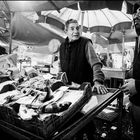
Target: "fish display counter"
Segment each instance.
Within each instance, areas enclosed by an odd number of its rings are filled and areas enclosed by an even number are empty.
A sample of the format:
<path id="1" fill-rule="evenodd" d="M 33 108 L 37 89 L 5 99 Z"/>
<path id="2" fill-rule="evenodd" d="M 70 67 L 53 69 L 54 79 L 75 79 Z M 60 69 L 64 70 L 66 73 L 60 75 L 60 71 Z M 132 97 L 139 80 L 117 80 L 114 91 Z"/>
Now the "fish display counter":
<path id="1" fill-rule="evenodd" d="M 38 108 L 38 104 L 37 102 L 33 102 L 34 99 L 29 101 L 29 99 L 27 102 L 27 97 L 15 101 L 8 104 L 2 105 L 0 106 L 1 110 L 1 115 L 0 113 L 1 118 L 0 123 L 0 129 L 8 130 L 7 132 L 11 134 L 15 134 L 15 131 L 17 134 L 13 136 L 19 137 L 23 137 L 22 136 L 26 137 L 31 140 L 34 139 L 50 140 L 51 139 L 56 140 L 63 139 L 67 140 L 72 138 L 88 123 L 112 102 L 116 99 L 118 99 L 119 116 L 118 119 L 118 131 L 120 138 L 121 136 L 121 130 L 122 125 L 121 123 L 122 119 L 123 97 L 122 91 L 118 89 L 110 89 L 109 93 L 105 95 L 98 95 L 95 93 L 90 94 L 91 90 L 91 88 L 89 84 L 82 89 L 72 89 L 64 87 L 62 87 L 56 91 L 55 92 L 56 96 L 49 101 L 44 103 Z M 83 112 L 85 115 L 75 122 L 66 128 L 62 129 L 65 124 L 71 119 L 79 111 Z M 58 101 L 54 103 L 53 100 Z M 32 103 L 33 104 L 29 104 L 29 102 L 32 102 Z M 26 100 L 26 105 L 25 103 Z"/>
<path id="2" fill-rule="evenodd" d="M 29 132 L 35 134 L 40 137 L 49 139 L 70 119 L 88 102 L 91 96 L 91 85 L 88 83 L 84 83 L 78 88 L 73 88 L 66 85 L 64 81 L 66 80 L 65 76 L 66 75 L 62 73 L 52 77 L 48 79 L 42 75 L 38 75 L 38 76 L 34 74 L 34 76 L 28 73 L 29 74 L 26 78 L 29 80 L 23 80 L 20 84 L 13 80 L 9 80 L 5 81 L 0 84 L 0 117 L 1 121 L 24 130 Z M 29 75 L 32 78 L 28 78 Z"/>
<path id="3" fill-rule="evenodd" d="M 119 111 L 120 116 L 119 119 L 119 132 L 121 129 L 121 120 L 123 100 L 123 95 L 121 90 L 117 89 L 107 89 L 110 91 L 105 95 L 98 95 L 94 92 L 91 91 L 91 85 L 86 82 L 80 85 L 73 84 L 72 86 L 67 85 L 67 79 L 66 74 L 61 72 L 56 74 L 45 73 L 41 73 L 33 67 L 28 67 L 22 70 L 17 72 L 13 65 L 5 69 L 5 71 L 1 71 L 0 90 L 0 129 L 12 137 L 16 139 L 33 140 L 46 140 L 57 139 L 55 140 L 64 139 L 68 139 L 72 138 L 88 123 L 112 102 L 116 99 L 118 99 Z M 81 112 L 85 115 L 76 121 L 67 128 L 63 129 L 63 126 L 79 112 Z M 9 63 L 9 59 L 5 60 Z M 3 67 L 5 67 L 5 63 L 3 63 Z"/>

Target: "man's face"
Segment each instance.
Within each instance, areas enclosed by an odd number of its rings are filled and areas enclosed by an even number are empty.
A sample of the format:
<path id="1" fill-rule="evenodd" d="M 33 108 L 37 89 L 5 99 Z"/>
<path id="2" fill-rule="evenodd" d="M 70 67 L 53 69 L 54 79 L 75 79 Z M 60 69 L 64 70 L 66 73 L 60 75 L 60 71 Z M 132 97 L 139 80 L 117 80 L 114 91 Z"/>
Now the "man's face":
<path id="1" fill-rule="evenodd" d="M 78 40 L 80 36 L 80 29 L 78 23 L 70 23 L 66 31 L 66 33 L 68 37 L 70 42 L 76 40 Z"/>
<path id="2" fill-rule="evenodd" d="M 140 9 L 138 9 L 136 14 L 134 16 L 134 22 L 137 34 L 140 35 Z"/>

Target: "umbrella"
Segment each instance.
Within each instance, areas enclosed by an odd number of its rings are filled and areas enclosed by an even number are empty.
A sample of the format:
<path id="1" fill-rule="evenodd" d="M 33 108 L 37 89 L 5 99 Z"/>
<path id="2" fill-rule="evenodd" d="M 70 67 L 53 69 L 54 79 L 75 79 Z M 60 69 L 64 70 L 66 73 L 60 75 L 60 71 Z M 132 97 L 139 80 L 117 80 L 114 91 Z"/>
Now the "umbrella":
<path id="1" fill-rule="evenodd" d="M 82 35 L 91 39 L 94 44 L 98 44 L 104 47 L 107 47 L 105 46 L 109 45 L 109 40 L 105 37 L 97 33 L 89 33 L 91 32 L 84 33 L 84 31 Z"/>
<path id="2" fill-rule="evenodd" d="M 109 10 L 108 8 L 97 10 L 87 10 L 85 11 L 75 10 L 68 8 L 62 8 L 59 13 L 56 11 L 45 11 L 41 13 L 44 15 L 45 15 L 47 23 L 52 24 L 57 27 L 63 29 L 65 21 L 71 18 L 77 19 L 79 23 L 82 27 L 83 32 L 87 32 L 88 31 L 92 33 L 92 32 L 96 32 L 101 33 L 105 36 L 108 37 L 111 32 L 117 30 L 123 30 L 130 29 L 132 24 L 132 15 L 123 13 L 124 12 L 113 10 Z"/>
<path id="3" fill-rule="evenodd" d="M 126 30 L 122 31 L 124 30 L 117 30 L 111 33 L 108 38 L 112 39 L 110 40 L 114 39 L 119 40 L 119 43 L 123 42 L 124 39 L 124 42 L 131 42 L 136 40 L 134 39 L 138 36 L 137 35 L 135 31 L 135 29 L 128 29 Z"/>

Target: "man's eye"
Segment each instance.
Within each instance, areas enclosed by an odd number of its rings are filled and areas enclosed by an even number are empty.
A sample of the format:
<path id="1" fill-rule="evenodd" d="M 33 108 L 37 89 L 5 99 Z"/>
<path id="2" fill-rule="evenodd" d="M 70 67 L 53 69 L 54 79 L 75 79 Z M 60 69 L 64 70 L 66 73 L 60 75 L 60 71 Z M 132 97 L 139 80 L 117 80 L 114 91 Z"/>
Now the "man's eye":
<path id="1" fill-rule="evenodd" d="M 75 28 L 71 28 L 72 32 L 74 29 Z"/>
<path id="2" fill-rule="evenodd" d="M 79 30 L 79 27 L 76 27 L 76 30 Z"/>
<path id="3" fill-rule="evenodd" d="M 73 29 L 79 30 L 79 27 L 73 28 L 73 27 L 69 29 L 73 31 L 75 30 Z"/>

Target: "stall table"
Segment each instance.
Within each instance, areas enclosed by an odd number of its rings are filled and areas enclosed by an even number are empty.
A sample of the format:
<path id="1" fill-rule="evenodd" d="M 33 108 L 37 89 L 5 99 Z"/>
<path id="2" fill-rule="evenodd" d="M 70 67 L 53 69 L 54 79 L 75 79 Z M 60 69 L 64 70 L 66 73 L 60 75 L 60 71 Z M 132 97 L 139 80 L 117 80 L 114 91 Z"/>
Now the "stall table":
<path id="1" fill-rule="evenodd" d="M 110 83 L 108 86 L 111 88 L 117 88 L 122 84 L 125 77 L 125 74 L 126 70 L 125 69 L 123 70 L 124 69 L 112 68 L 104 68 L 106 67 L 102 68 L 102 70 L 104 74 L 106 79 L 110 80 L 109 84 Z M 119 86 L 118 84 L 117 84 L 118 80 L 121 81 Z"/>
<path id="2" fill-rule="evenodd" d="M 77 133 L 88 123 L 92 120 L 93 120 L 93 118 L 109 105 L 110 105 L 110 103 L 116 99 L 118 99 L 119 118 L 118 119 L 118 135 L 121 140 L 122 132 L 122 117 L 123 101 L 123 94 L 121 90 L 117 89 L 117 90 L 109 92 L 108 94 L 104 95 L 96 95 L 98 100 L 98 105 L 92 108 L 92 110 L 91 110 L 84 115 L 83 117 L 73 124 L 60 133 L 58 135 L 54 136 L 53 140 L 60 140 L 58 139 L 65 140 L 69 140 Z"/>
<path id="3" fill-rule="evenodd" d="M 98 114 L 109 105 L 110 105 L 110 103 L 116 99 L 118 99 L 119 119 L 118 117 L 118 133 L 120 140 L 121 138 L 121 130 L 122 125 L 121 120 L 122 122 L 122 117 L 123 99 L 123 94 L 121 90 L 117 89 L 108 89 L 111 91 L 105 95 L 96 95 L 96 93 L 92 93 L 97 97 L 98 102 L 99 103 L 90 110 L 81 118 L 80 119 L 69 126 L 64 130 L 60 131 L 59 133 L 54 135 L 52 138 L 52 140 L 65 140 L 72 139 L 75 135 L 77 133 L 88 123 Z M 15 137 L 15 139 L 34 140 L 45 140 L 45 138 L 40 137 L 35 134 L 32 133 L 22 129 L 9 123 L 2 120 L 0 120 L 0 130 L 2 130 L 6 132 L 8 134 Z"/>

